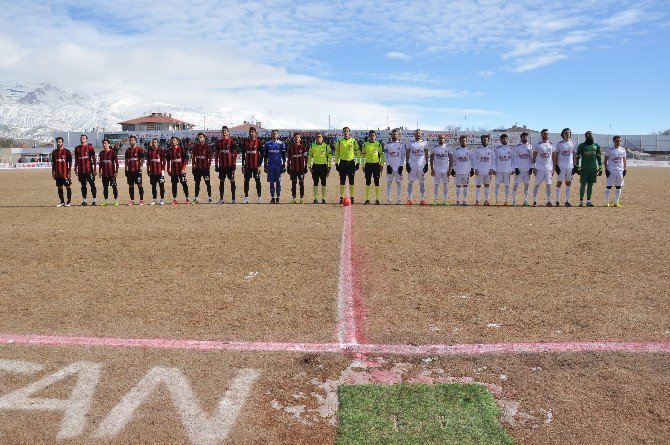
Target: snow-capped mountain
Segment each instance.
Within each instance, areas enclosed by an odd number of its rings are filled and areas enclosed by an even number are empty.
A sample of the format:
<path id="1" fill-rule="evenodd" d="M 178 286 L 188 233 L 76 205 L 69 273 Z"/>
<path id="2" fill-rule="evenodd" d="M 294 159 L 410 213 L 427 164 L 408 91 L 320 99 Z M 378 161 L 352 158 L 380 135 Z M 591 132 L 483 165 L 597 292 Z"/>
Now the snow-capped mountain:
<path id="1" fill-rule="evenodd" d="M 295 121 L 250 109 L 238 109 L 212 108 L 196 109 L 167 103 L 153 102 L 121 92 L 93 94 L 73 91 L 65 91 L 50 84 L 31 84 L 7 82 L 0 82 L 0 137 L 19 139 L 33 139 L 39 141 L 49 141 L 54 131 L 89 131 L 96 127 L 110 131 L 119 131 L 121 127 L 118 122 L 156 112 L 172 113 L 173 117 L 192 123 L 199 129 L 204 125 L 210 129 L 219 128 L 223 125 L 235 126 L 254 117 L 256 121 L 262 121 L 264 128 L 317 128 L 312 123 Z"/>

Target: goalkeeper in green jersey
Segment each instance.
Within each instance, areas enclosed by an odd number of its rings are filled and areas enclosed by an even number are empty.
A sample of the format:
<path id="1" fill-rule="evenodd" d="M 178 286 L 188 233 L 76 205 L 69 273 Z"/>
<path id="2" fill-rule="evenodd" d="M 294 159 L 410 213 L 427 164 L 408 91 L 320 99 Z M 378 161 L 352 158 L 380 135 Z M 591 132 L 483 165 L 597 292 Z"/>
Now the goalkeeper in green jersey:
<path id="1" fill-rule="evenodd" d="M 382 169 L 385 162 L 383 145 L 376 138 L 376 132 L 370 129 L 367 140 L 363 143 L 361 152 L 363 168 L 365 176 L 366 186 L 365 190 L 366 196 L 365 205 L 370 204 L 370 191 L 372 179 L 374 179 L 375 191 L 375 204 L 378 205 L 380 204 L 379 198 L 380 190 L 379 182 Z"/>
<path id="2" fill-rule="evenodd" d="M 318 132 L 316 136 L 316 142 L 311 144 L 308 154 L 308 165 L 314 184 L 313 188 L 314 198 L 313 204 L 318 204 L 317 198 L 319 181 L 321 185 L 321 203 L 326 204 L 325 196 L 326 194 L 326 179 L 329 174 L 331 167 L 331 155 L 330 146 L 326 143 L 324 141 L 323 133 Z"/>
<path id="3" fill-rule="evenodd" d="M 593 185 L 596 181 L 598 176 L 602 175 L 602 168 L 601 149 L 599 144 L 595 143 L 592 131 L 585 132 L 585 142 L 579 144 L 576 155 L 575 172 L 580 174 L 580 196 L 579 207 L 583 206 L 584 191 L 586 187 L 587 199 L 586 207 L 594 207 L 591 201 Z"/>
<path id="4" fill-rule="evenodd" d="M 351 131 L 349 127 L 343 127 L 343 138 L 338 139 L 335 145 L 335 158 L 336 168 L 339 173 L 340 179 L 340 204 L 344 200 L 345 184 L 348 178 L 349 186 L 349 193 L 351 200 L 351 204 L 354 204 L 354 182 L 355 172 L 360 168 L 360 150 L 358 142 L 351 135 Z"/>

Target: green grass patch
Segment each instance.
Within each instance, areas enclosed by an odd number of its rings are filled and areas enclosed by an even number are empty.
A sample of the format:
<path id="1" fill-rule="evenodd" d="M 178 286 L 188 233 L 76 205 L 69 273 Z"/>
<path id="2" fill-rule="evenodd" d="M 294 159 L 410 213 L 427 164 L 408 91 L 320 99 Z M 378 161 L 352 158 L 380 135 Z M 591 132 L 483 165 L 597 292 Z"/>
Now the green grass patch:
<path id="1" fill-rule="evenodd" d="M 476 384 L 413 384 L 381 385 L 370 384 L 366 385 L 340 385 L 339 390 L 339 424 L 337 445 L 386 444 L 415 444 L 419 445 L 436 444 L 444 445 L 448 444 L 461 445 L 515 444 L 514 439 L 509 436 L 497 420 L 499 410 L 492 395 L 485 386 Z"/>

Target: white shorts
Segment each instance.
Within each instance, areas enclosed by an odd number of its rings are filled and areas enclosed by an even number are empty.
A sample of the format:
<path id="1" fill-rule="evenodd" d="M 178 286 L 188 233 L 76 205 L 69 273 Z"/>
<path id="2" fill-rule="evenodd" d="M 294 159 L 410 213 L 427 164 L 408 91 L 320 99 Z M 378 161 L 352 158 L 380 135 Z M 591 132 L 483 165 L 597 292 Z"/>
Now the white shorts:
<path id="1" fill-rule="evenodd" d="M 573 174 L 572 173 L 572 167 L 565 167 L 559 166 L 561 170 L 561 172 L 557 174 L 557 181 L 561 181 L 561 182 L 565 181 L 568 182 L 572 181 Z"/>
<path id="2" fill-rule="evenodd" d="M 546 168 L 542 167 L 543 168 L 537 168 L 537 173 L 535 177 L 535 185 L 537 185 L 543 183 L 543 182 L 547 184 L 551 185 L 552 181 L 553 169 L 549 168 L 550 169 Z"/>
<path id="3" fill-rule="evenodd" d="M 618 186 L 623 186 L 624 182 L 623 171 L 617 170 L 610 170 L 610 176 L 606 178 L 606 185 L 607 187 Z"/>
<path id="4" fill-rule="evenodd" d="M 502 184 L 509 185 L 510 181 L 511 173 L 503 172 L 496 172 L 495 183 L 497 185 Z"/>
<path id="5" fill-rule="evenodd" d="M 462 186 L 468 186 L 470 176 L 468 175 L 470 174 L 456 174 L 454 178 L 454 183 L 457 187 Z"/>
<path id="6" fill-rule="evenodd" d="M 490 175 L 486 174 L 484 175 L 476 175 L 475 178 L 475 185 L 480 185 L 484 184 L 486 185 L 490 184 L 491 180 L 491 179 Z"/>
<path id="7" fill-rule="evenodd" d="M 417 181 L 424 182 L 425 178 L 425 175 L 422 168 L 411 166 L 411 171 L 408 175 L 408 181 L 410 182 Z"/>
<path id="8" fill-rule="evenodd" d="M 438 183 L 440 182 L 444 184 L 448 183 L 449 177 L 449 172 L 447 171 L 435 171 L 435 175 L 433 177 L 433 181 L 434 183 Z"/>
<path id="9" fill-rule="evenodd" d="M 520 170 L 520 175 L 515 175 L 514 183 L 517 184 L 521 183 L 528 184 L 530 183 L 530 175 L 528 170 Z"/>
<path id="10" fill-rule="evenodd" d="M 386 181 L 389 182 L 393 182 L 393 181 L 397 182 L 401 182 L 402 180 L 402 174 L 398 173 L 397 169 L 395 170 L 394 170 L 392 174 L 388 174 L 388 172 L 386 176 Z"/>

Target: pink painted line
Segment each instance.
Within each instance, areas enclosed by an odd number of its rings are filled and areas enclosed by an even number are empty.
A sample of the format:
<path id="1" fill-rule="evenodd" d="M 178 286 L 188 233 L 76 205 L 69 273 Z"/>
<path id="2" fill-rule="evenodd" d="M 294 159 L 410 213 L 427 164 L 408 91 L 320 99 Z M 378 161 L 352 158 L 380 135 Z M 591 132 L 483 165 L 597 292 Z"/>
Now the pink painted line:
<path id="1" fill-rule="evenodd" d="M 10 345 L 14 344 L 27 345 L 109 347 L 163 349 L 248 351 L 265 352 L 308 352 L 407 355 L 473 355 L 496 354 L 557 353 L 610 352 L 633 352 L 670 353 L 670 342 L 631 342 L 609 341 L 579 342 L 525 342 L 515 343 L 414 345 L 386 344 L 299 343 L 285 342 L 251 342 L 163 339 L 136 339 L 66 336 L 27 335 L 15 334 L 0 334 L 0 345 Z"/>
<path id="2" fill-rule="evenodd" d="M 337 324 L 338 340 L 339 344 L 357 344 L 363 341 L 361 329 L 361 324 L 359 322 L 362 318 L 360 291 L 357 282 L 353 254 L 353 219 L 351 206 L 344 206 L 344 216 L 340 260 L 340 265 L 338 285 L 338 320 Z"/>
<path id="3" fill-rule="evenodd" d="M 670 342 L 628 342 L 606 341 L 592 341 L 590 342 L 531 342 L 509 343 L 465 344 L 409 345 L 373 344 L 357 345 L 356 352 L 367 354 L 381 353 L 385 354 L 412 355 L 473 355 L 490 354 L 557 353 L 611 352 L 670 352 Z"/>

